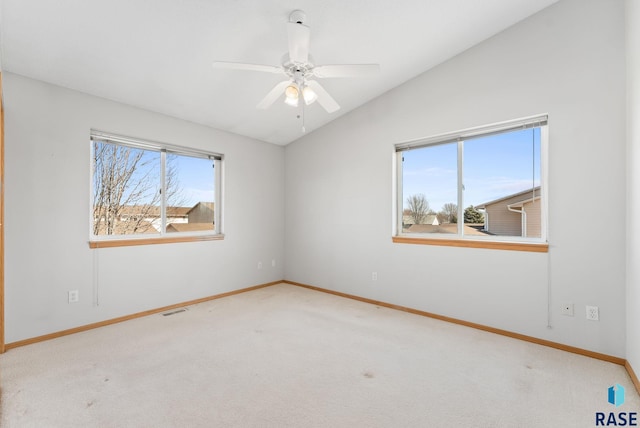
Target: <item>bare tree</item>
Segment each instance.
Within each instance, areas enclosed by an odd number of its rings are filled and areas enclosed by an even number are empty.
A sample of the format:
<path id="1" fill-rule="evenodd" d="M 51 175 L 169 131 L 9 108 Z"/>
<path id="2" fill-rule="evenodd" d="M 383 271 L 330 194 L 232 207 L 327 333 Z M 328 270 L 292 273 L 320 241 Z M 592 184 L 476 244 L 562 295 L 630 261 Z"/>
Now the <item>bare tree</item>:
<path id="1" fill-rule="evenodd" d="M 186 202 L 184 195 L 183 189 L 180 184 L 179 179 L 179 172 L 175 164 L 179 156 L 174 154 L 166 154 L 165 177 L 166 205 L 168 206 L 176 207 L 183 206 Z"/>
<path id="2" fill-rule="evenodd" d="M 430 209 L 429 204 L 424 194 L 416 194 L 408 197 L 407 200 L 407 208 L 415 224 L 423 224 L 426 219 L 426 216 L 430 213 Z"/>
<path id="3" fill-rule="evenodd" d="M 443 207 L 439 214 L 444 222 L 449 223 L 457 223 L 458 209 L 457 204 L 453 203 L 445 203 Z"/>
<path id="4" fill-rule="evenodd" d="M 151 156 L 143 150 L 135 148 L 98 141 L 94 141 L 93 210 L 93 231 L 95 235 L 130 234 L 157 232 L 152 223 L 161 217 L 160 206 L 162 196 L 160 192 L 160 160 L 158 156 Z M 179 199 L 180 192 L 175 168 L 167 162 L 165 175 L 167 198 L 167 206 L 171 200 Z"/>

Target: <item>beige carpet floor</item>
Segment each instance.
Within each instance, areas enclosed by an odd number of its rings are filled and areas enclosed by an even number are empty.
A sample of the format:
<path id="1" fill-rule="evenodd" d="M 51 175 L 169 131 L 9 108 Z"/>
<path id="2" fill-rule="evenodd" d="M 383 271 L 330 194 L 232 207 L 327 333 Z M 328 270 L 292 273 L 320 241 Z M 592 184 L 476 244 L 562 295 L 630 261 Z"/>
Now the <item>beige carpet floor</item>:
<path id="1" fill-rule="evenodd" d="M 288 285 L 282 284 L 188 307 L 186 311 L 165 317 L 159 314 L 8 351 L 0 357 L 1 427 L 354 427 L 595 427 L 595 412 L 638 412 L 640 400 L 624 367 L 448 323 Z M 607 388 L 617 382 L 626 388 L 626 403 L 617 409 L 607 402 Z"/>

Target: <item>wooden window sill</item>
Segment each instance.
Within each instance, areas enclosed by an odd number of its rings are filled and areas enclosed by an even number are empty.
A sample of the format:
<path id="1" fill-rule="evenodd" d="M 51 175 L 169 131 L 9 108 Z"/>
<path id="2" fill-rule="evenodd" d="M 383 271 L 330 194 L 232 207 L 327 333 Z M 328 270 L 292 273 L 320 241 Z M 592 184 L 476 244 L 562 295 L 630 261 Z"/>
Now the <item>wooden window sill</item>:
<path id="1" fill-rule="evenodd" d="M 512 242 L 483 241 L 477 240 L 451 239 L 421 238 L 402 236 L 393 236 L 392 241 L 396 243 L 444 246 L 491 249 L 517 251 L 533 252 L 548 253 L 548 243 L 534 243 Z"/>
<path id="2" fill-rule="evenodd" d="M 175 236 L 133 239 L 117 239 L 109 240 L 89 241 L 89 245 L 90 249 L 117 247 L 127 246 L 150 245 L 174 243 L 193 242 L 220 240 L 224 240 L 224 235 L 219 234 L 217 235 L 178 236 Z"/>

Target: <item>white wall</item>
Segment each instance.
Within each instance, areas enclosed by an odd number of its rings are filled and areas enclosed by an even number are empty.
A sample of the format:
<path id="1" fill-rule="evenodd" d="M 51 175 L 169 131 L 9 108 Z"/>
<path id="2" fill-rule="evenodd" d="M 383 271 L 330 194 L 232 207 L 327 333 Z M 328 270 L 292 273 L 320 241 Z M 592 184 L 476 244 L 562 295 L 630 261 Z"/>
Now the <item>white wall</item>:
<path id="1" fill-rule="evenodd" d="M 284 151 L 281 147 L 234 135 L 61 88 L 6 72 L 3 76 L 5 115 L 5 152 L 6 260 L 5 267 L 6 343 L 12 342 L 116 317 L 281 279 L 283 275 Z M 140 246 L 90 250 L 88 246 L 90 157 L 89 131 L 92 128 L 123 135 L 223 153 L 226 160 L 225 239 L 221 241 Z M 79 289 L 80 302 L 67 304 L 67 290 Z M 277 267 L 271 268 L 271 259 L 276 259 Z M 257 270 L 258 260 L 263 262 L 263 269 Z M 93 305 L 97 296 L 99 305 Z"/>
<path id="2" fill-rule="evenodd" d="M 286 279 L 445 315 L 621 357 L 625 357 L 625 97 L 624 2 L 593 0 L 564 0 L 286 147 L 286 270 Z M 398 244 L 391 243 L 392 217 L 392 156 L 394 143 L 541 113 L 549 113 L 550 149 L 549 172 L 549 254 Z M 585 319 L 585 305 L 600 306 L 600 322 Z M 560 306 L 567 301 L 576 304 L 576 317 L 560 316 Z M 547 289 L 551 288 L 551 329 L 547 329 Z M 378 272 L 378 281 L 371 280 L 373 270 Z"/>
<path id="3" fill-rule="evenodd" d="M 627 359 L 635 370 L 636 374 L 640 374 L 640 229 L 640 224 L 637 217 L 640 212 L 640 3 L 635 0 L 627 0 L 626 4 L 627 52 L 627 59 L 628 109 L 627 113 L 628 169 L 628 190 L 627 223 L 628 227 L 627 242 L 628 251 L 627 256 Z"/>

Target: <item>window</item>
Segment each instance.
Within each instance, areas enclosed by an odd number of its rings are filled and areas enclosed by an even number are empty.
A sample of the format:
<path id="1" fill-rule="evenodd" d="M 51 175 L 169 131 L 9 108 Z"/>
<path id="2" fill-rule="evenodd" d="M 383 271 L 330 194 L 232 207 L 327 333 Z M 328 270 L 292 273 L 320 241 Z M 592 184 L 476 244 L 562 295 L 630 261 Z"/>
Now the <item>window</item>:
<path id="1" fill-rule="evenodd" d="M 509 241 L 539 243 L 546 243 L 546 192 L 544 175 L 547 134 L 547 116 L 535 117 L 452 133 L 397 145 L 397 214 L 396 235 L 416 238 L 455 239 L 486 241 Z"/>
<path id="2" fill-rule="evenodd" d="M 91 133 L 92 172 L 91 217 L 91 240 L 162 238 L 179 235 L 190 236 L 221 235 L 221 197 L 222 155 L 143 141 L 96 132 Z"/>

